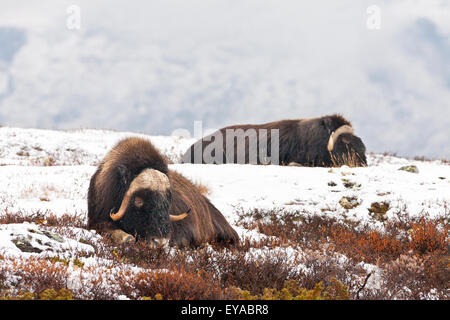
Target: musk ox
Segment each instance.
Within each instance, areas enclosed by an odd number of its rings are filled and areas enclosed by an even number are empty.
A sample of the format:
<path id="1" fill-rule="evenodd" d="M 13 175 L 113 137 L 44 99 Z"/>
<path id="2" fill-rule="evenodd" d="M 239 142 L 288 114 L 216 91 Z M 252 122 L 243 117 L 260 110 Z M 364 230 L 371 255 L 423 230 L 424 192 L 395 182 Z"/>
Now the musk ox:
<path id="1" fill-rule="evenodd" d="M 121 141 L 108 152 L 91 179 L 88 194 L 88 227 L 110 234 L 116 243 L 124 243 L 141 239 L 154 246 L 166 244 L 181 246 L 195 246 L 205 242 L 237 243 L 239 239 L 237 234 L 217 208 L 187 179 L 178 173 L 168 169 L 167 162 L 149 141 L 139 138 L 128 138 Z"/>
<path id="2" fill-rule="evenodd" d="M 365 153 L 365 146 L 360 138 L 356 136 L 350 122 L 340 115 L 329 115 L 317 118 L 290 120 L 284 120 L 262 124 L 233 125 L 221 129 L 195 142 L 186 152 L 183 157 L 183 163 L 204 163 L 219 164 L 223 163 L 270 164 L 313 166 L 321 166 L 328 167 L 346 165 L 354 167 L 367 165 Z"/>

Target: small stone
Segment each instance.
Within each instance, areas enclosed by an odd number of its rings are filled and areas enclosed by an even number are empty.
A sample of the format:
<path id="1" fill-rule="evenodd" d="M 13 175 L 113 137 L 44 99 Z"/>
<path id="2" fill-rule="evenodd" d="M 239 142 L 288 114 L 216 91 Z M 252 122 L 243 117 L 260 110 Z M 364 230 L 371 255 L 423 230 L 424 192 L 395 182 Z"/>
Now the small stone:
<path id="1" fill-rule="evenodd" d="M 361 186 L 361 184 L 351 181 L 347 179 L 342 179 L 342 181 L 344 185 L 344 187 L 351 189 L 352 188 L 360 188 Z"/>
<path id="2" fill-rule="evenodd" d="M 56 234 L 46 231 L 42 231 L 43 234 L 49 238 L 58 242 L 62 243 L 64 242 L 64 238 Z"/>
<path id="3" fill-rule="evenodd" d="M 415 174 L 419 173 L 419 171 L 417 167 L 418 166 L 412 165 L 410 166 L 404 166 L 398 169 L 399 170 L 408 172 L 413 173 L 417 173 Z"/>
<path id="4" fill-rule="evenodd" d="M 342 207 L 346 209 L 352 209 L 358 206 L 359 204 L 357 197 L 343 197 L 339 202 Z"/>

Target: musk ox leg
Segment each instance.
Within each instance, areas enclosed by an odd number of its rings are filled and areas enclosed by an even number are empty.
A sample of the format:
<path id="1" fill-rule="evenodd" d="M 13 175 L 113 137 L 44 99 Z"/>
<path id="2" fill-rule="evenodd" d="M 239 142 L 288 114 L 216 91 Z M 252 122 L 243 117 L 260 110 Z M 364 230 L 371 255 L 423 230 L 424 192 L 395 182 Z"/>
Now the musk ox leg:
<path id="1" fill-rule="evenodd" d="M 118 229 L 113 229 L 115 230 L 110 230 L 109 232 L 112 237 L 113 241 L 117 244 L 122 244 L 131 243 L 135 242 L 135 237 L 127 233 L 122 230 Z"/>

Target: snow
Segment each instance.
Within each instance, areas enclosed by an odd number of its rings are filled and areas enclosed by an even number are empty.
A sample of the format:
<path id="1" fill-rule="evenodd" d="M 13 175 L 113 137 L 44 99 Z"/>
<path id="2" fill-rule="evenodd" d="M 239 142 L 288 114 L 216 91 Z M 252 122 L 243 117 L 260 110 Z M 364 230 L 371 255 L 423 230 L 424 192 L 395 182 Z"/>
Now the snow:
<path id="1" fill-rule="evenodd" d="M 5 165 L 46 165 L 45 160 L 53 161 L 46 164 L 57 165 L 97 165 L 109 149 L 115 145 L 118 141 L 127 137 L 149 137 L 143 134 L 127 132 L 117 132 L 113 131 L 84 129 L 65 131 L 60 131 L 28 129 L 21 129 L 5 127 L 0 127 L 0 166 Z M 185 139 L 175 136 L 151 136 L 153 143 L 169 161 L 176 162 L 180 162 L 181 156 L 185 151 L 196 139 Z"/>
<path id="2" fill-rule="evenodd" d="M 86 253 L 93 253 L 95 249 L 91 246 L 74 240 L 62 237 L 55 233 L 50 232 L 41 228 L 37 224 L 24 223 L 19 224 L 14 224 L 0 225 L 0 253 L 9 256 L 29 256 L 33 254 L 44 256 L 52 256 L 56 255 L 60 256 L 64 256 L 64 252 L 68 251 L 72 254 L 81 252 Z"/>
<path id="3" fill-rule="evenodd" d="M 317 168 L 274 166 L 260 166 L 229 164 L 220 166 L 212 165 L 174 164 L 170 167 L 195 181 L 199 181 L 212 189 L 210 197 L 215 205 L 232 221 L 236 218 L 235 213 L 237 207 L 248 211 L 254 208 L 269 209 L 282 207 L 288 209 L 305 211 L 314 214 L 330 214 L 335 216 L 367 222 L 371 219 L 368 209 L 373 202 L 387 201 L 396 204 L 388 211 L 388 216 L 394 214 L 396 208 L 406 204 L 411 216 L 422 215 L 424 210 L 429 217 L 437 217 L 443 214 L 442 205 L 450 200 L 450 166 L 437 163 L 409 162 L 417 165 L 420 171 L 418 175 L 399 170 L 399 163 L 388 163 L 366 168 Z M 339 205 L 339 200 L 345 196 L 355 196 L 362 202 L 355 209 L 348 210 Z M 346 188 L 343 184 L 347 181 L 354 183 L 354 187 Z M 328 186 L 328 182 L 333 182 L 337 185 L 333 187 Z"/>
<path id="4" fill-rule="evenodd" d="M 383 228 L 382 222 L 373 217 L 368 209 L 373 202 L 389 202 L 390 206 L 385 218 L 395 220 L 400 209 L 414 217 L 426 216 L 431 218 L 450 217 L 450 165 L 444 161 L 418 161 L 376 154 L 368 154 L 369 167 L 365 168 L 321 168 L 243 165 L 232 164 L 218 165 L 180 164 L 180 157 L 194 140 L 177 137 L 147 136 L 142 134 L 97 130 L 54 131 L 48 130 L 9 128 L 0 128 L 0 214 L 35 215 L 35 214 L 60 216 L 66 214 L 80 216 L 87 220 L 87 192 L 90 178 L 106 152 L 117 142 L 125 137 L 134 136 L 148 137 L 172 163 L 169 168 L 179 172 L 193 181 L 204 185 L 209 189 L 208 198 L 220 210 L 242 238 L 259 239 L 266 236 L 236 225 L 240 213 L 256 208 L 263 209 L 284 208 L 286 213 L 295 209 L 310 215 L 326 215 L 341 219 L 358 221 L 376 228 Z M 77 256 L 81 252 L 93 252 L 93 247 L 79 241 L 84 238 L 94 239 L 100 237 L 95 231 L 73 228 L 71 237 L 57 235 L 58 231 L 42 224 L 21 223 L 0 225 L 0 255 L 26 258 L 48 256 Z M 339 202 L 344 197 L 355 197 L 358 204 L 354 209 L 345 209 Z M 100 262 L 93 257 L 82 257 L 86 266 L 108 266 L 108 261 Z M 35 250 L 22 251 L 16 243 L 25 239 Z M 415 165 L 420 172 L 412 173 L 398 170 L 404 165 Z M 299 254 L 292 248 L 279 248 L 289 255 Z M 374 275 L 369 284 L 372 288 L 377 286 Z M 363 268 L 374 271 L 377 267 L 365 264 Z M 255 251 L 251 255 L 265 254 Z M 52 158 L 51 163 L 45 162 L 48 158 Z M 300 270 L 305 266 L 296 266 Z"/>

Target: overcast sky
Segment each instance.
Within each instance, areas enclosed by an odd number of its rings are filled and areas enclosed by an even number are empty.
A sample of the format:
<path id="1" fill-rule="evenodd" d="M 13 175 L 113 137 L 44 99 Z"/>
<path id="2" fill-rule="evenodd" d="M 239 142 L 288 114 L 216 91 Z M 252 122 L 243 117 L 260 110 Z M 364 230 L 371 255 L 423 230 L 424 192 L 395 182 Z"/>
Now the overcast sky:
<path id="1" fill-rule="evenodd" d="M 0 5 L 0 125 L 51 129 L 104 128 L 167 135 L 180 127 L 193 132 L 194 120 L 202 120 L 204 128 L 216 128 L 239 123 L 260 123 L 282 119 L 311 117 L 340 112 L 353 123 L 356 131 L 371 152 L 395 152 L 399 155 L 450 159 L 450 1 L 425 0 L 365 1 L 346 0 L 314 1 L 280 0 L 222 0 L 46 1 L 1 0 Z M 80 20 L 70 5 L 80 9 Z"/>

